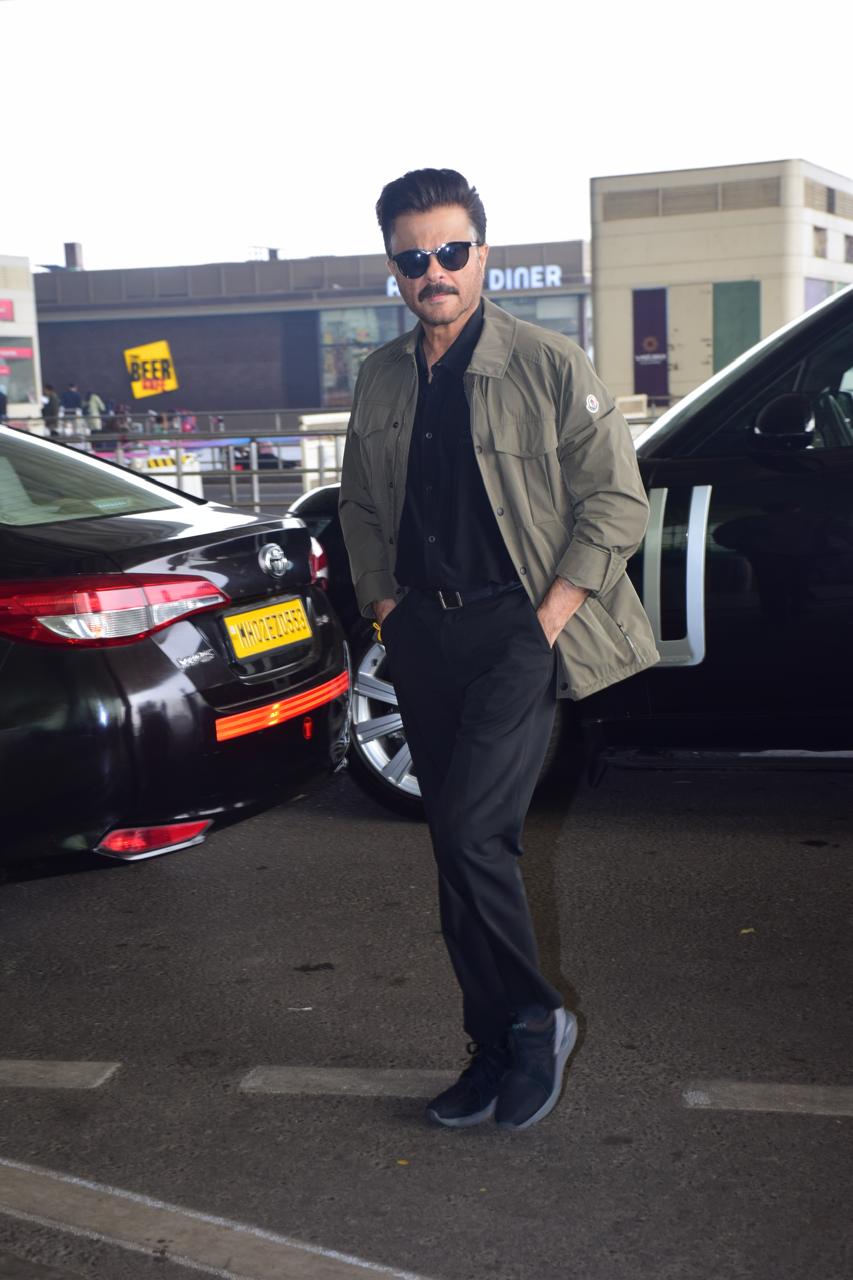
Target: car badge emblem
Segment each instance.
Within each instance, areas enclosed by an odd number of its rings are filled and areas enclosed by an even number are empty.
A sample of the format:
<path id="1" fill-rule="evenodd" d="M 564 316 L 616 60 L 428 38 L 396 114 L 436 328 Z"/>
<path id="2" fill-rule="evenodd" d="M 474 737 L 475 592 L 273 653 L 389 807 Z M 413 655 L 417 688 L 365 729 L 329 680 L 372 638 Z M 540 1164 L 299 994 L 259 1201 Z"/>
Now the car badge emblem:
<path id="1" fill-rule="evenodd" d="M 263 571 L 276 578 L 282 577 L 295 566 L 287 557 L 279 544 L 269 543 L 262 546 L 258 554 L 258 561 Z"/>
<path id="2" fill-rule="evenodd" d="M 184 657 L 177 658 L 177 664 L 183 671 L 203 663 L 206 663 L 215 659 L 214 649 L 206 648 Z"/>

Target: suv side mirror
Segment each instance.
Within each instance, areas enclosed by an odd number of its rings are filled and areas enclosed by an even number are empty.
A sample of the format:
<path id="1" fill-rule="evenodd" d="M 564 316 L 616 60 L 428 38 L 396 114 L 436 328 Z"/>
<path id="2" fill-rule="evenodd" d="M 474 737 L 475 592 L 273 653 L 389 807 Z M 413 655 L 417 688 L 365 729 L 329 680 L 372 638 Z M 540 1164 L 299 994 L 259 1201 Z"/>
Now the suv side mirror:
<path id="1" fill-rule="evenodd" d="M 813 447 L 815 438 L 815 424 L 814 409 L 808 396 L 798 393 L 786 393 L 776 397 L 764 405 L 757 415 L 752 430 L 752 442 L 754 447 L 762 452 L 797 452 Z"/>

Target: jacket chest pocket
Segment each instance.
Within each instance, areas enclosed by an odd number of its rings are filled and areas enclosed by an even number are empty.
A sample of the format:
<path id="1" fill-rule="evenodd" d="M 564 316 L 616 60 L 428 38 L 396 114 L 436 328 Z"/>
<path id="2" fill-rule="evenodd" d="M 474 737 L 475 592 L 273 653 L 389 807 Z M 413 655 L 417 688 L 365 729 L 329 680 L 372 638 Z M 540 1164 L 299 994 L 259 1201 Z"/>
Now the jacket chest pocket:
<path id="1" fill-rule="evenodd" d="M 508 497 L 520 515 L 526 514 L 535 525 L 543 525 L 558 521 L 563 523 L 569 511 L 568 497 L 559 464 L 557 452 L 558 439 L 555 419 L 533 417 L 514 418 L 506 417 L 492 422 L 492 431 L 499 472 Z"/>
<path id="2" fill-rule="evenodd" d="M 359 438 L 363 458 L 367 467 L 370 481 L 383 479 L 387 482 L 393 481 L 395 460 L 399 443 L 402 420 L 398 410 L 391 406 L 374 402 L 366 402 L 359 406 L 358 420 L 354 425 L 354 433 Z"/>

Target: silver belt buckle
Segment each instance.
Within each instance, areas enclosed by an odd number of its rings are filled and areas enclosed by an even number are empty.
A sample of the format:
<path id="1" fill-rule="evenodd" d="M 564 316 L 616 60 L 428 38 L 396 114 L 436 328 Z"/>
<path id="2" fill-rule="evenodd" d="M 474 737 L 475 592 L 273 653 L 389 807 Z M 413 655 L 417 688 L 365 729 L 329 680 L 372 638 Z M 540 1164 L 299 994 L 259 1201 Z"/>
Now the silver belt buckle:
<path id="1" fill-rule="evenodd" d="M 441 606 L 444 610 L 460 608 L 463 607 L 463 600 L 460 592 L 456 591 L 446 593 L 440 589 L 437 589 L 437 595 Z M 450 603 L 445 599 L 445 595 L 456 597 L 456 603 Z"/>

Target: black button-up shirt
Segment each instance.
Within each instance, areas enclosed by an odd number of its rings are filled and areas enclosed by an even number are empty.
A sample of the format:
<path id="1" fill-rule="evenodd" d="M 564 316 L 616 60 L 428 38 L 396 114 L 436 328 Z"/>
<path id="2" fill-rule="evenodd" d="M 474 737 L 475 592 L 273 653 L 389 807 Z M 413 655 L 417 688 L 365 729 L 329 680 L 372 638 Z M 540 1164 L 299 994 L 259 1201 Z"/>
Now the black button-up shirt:
<path id="1" fill-rule="evenodd" d="M 490 504 L 476 460 L 470 425 L 470 408 L 462 381 L 483 327 L 482 303 L 444 356 L 433 365 L 431 379 L 420 341 L 417 346 L 419 389 L 408 463 L 405 499 L 400 525 L 395 576 L 403 586 L 424 589 L 474 590 L 492 584 L 510 584 L 518 579 Z"/>

